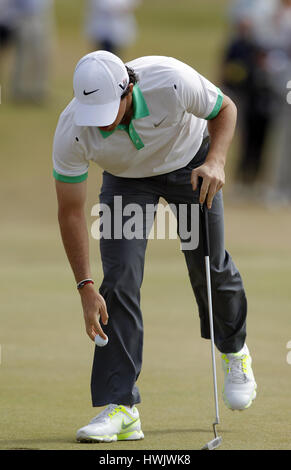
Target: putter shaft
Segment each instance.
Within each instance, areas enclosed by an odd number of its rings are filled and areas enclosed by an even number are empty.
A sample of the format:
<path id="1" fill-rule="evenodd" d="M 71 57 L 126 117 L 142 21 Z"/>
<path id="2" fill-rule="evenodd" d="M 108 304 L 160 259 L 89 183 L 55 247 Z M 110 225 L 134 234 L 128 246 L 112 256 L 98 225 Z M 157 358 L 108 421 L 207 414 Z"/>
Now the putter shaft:
<path id="1" fill-rule="evenodd" d="M 217 381 L 216 367 L 215 352 L 214 335 L 213 318 L 212 301 L 211 288 L 210 269 L 210 265 L 209 256 L 205 256 L 205 263 L 207 283 L 207 293 L 208 299 L 209 319 L 210 328 L 211 346 L 211 351 L 212 361 L 213 369 L 212 367 L 213 377 L 214 396 L 215 404 L 215 414 L 216 412 L 215 421 L 213 426 L 215 437 L 217 437 L 216 429 L 215 426 L 220 423 L 219 414 L 218 402 Z"/>
<path id="2" fill-rule="evenodd" d="M 204 248 L 205 262 L 205 266 L 207 289 L 208 306 L 209 320 L 210 331 L 211 347 L 212 365 L 213 379 L 214 399 L 215 405 L 215 421 L 213 424 L 213 430 L 215 438 L 204 446 L 202 450 L 212 450 L 218 447 L 222 443 L 222 438 L 217 435 L 216 426 L 220 423 L 218 402 L 217 383 L 216 365 L 215 354 L 214 332 L 213 319 L 212 297 L 211 288 L 210 253 L 209 233 L 208 220 L 208 210 L 206 206 L 201 205 L 202 225 L 203 242 Z"/>

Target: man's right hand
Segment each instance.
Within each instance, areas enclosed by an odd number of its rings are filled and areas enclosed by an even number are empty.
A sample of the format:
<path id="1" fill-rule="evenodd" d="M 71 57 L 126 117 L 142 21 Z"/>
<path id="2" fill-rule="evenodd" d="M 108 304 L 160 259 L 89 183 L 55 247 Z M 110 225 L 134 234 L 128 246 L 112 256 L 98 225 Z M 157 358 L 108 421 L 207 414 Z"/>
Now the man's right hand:
<path id="1" fill-rule="evenodd" d="M 67 183 L 56 180 L 56 187 L 58 202 L 58 216 L 63 243 L 76 281 L 90 277 L 89 248 L 89 243 L 87 226 L 85 213 L 86 191 L 86 180 L 78 183 Z M 87 334 L 93 342 L 97 333 L 101 338 L 106 339 L 106 336 L 101 327 L 99 320 L 101 320 L 104 326 L 108 321 L 108 315 L 105 301 L 101 295 L 95 290 L 92 284 L 85 284 L 79 291 L 83 308 Z"/>
<path id="2" fill-rule="evenodd" d="M 81 300 L 83 308 L 84 318 L 86 327 L 86 331 L 91 340 L 94 342 L 96 334 L 100 335 L 101 338 L 106 339 L 106 336 L 101 327 L 99 320 L 101 318 L 103 325 L 107 325 L 108 321 L 108 314 L 105 301 L 103 297 L 97 292 L 91 284 L 87 284 L 82 288 L 80 290 Z"/>

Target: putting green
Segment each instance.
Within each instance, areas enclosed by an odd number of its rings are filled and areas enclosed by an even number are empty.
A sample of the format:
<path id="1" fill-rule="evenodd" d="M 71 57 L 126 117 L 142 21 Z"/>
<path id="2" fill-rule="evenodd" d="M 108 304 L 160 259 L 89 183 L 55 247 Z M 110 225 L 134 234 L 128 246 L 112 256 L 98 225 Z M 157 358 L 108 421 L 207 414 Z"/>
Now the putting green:
<path id="1" fill-rule="evenodd" d="M 1 185 L 2 199 L 5 203 L 0 238 L 2 250 L 0 271 L 2 291 L 1 308 L 1 352 L 0 449 L 181 449 L 198 449 L 212 438 L 212 421 L 214 417 L 211 371 L 210 343 L 200 338 L 198 315 L 178 241 L 149 241 L 142 297 L 145 333 L 143 370 L 138 383 L 143 398 L 139 408 L 145 437 L 144 441 L 92 445 L 75 443 L 75 432 L 98 412 L 91 407 L 89 387 L 93 346 L 85 333 L 79 298 L 61 245 L 56 218 L 56 204 L 51 169 L 51 143 L 57 116 L 71 96 L 71 77 L 75 62 L 86 50 L 86 42 L 78 39 L 79 17 L 82 1 L 76 1 L 69 7 L 65 0 L 58 0 L 59 47 L 56 53 L 53 81 L 54 87 L 50 103 L 45 108 L 16 107 L 2 98 L 0 120 L 3 181 Z M 248 297 L 249 308 L 247 341 L 253 356 L 255 373 L 258 384 L 258 396 L 252 407 L 245 412 L 232 412 L 226 409 L 221 398 L 222 376 L 219 358 L 217 354 L 222 444 L 222 449 L 290 449 L 290 386 L 291 366 L 287 362 L 287 342 L 291 340 L 290 326 L 291 222 L 286 210 L 269 211 L 257 205 L 232 205 L 226 188 L 226 244 L 242 274 Z M 223 6 L 227 2 L 205 1 L 194 8 L 192 1 L 171 2 L 147 0 L 139 10 L 140 38 L 128 53 L 132 57 L 144 54 L 164 54 L 176 56 L 191 63 L 214 79 L 217 67 L 217 55 L 224 39 Z M 97 198 L 100 182 L 100 171 L 92 166 L 89 178 L 88 225 L 92 223 L 90 211 Z M 94 275 L 98 285 L 102 278 L 97 242 L 91 239 L 91 256 Z M 227 167 L 231 179 L 232 161 Z M 231 154 L 235 162 L 234 146 Z M 7 80 L 2 89 L 7 90 Z"/>

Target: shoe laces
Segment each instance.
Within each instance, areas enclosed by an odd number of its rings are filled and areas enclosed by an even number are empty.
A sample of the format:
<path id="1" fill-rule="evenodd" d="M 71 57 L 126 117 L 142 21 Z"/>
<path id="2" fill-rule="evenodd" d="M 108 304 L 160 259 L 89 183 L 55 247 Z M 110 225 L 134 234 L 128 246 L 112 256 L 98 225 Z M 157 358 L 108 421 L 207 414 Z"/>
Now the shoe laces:
<path id="1" fill-rule="evenodd" d="M 247 374 L 246 376 L 247 368 L 246 362 L 247 356 L 245 355 L 240 355 L 242 356 L 238 356 L 228 357 L 229 361 L 227 369 L 227 371 L 230 375 L 230 378 L 233 383 L 241 384 L 247 382 Z"/>
<path id="2" fill-rule="evenodd" d="M 106 408 L 91 420 L 90 423 L 91 424 L 98 422 L 99 423 L 106 422 L 108 418 L 119 412 L 121 408 L 116 404 L 109 404 Z"/>

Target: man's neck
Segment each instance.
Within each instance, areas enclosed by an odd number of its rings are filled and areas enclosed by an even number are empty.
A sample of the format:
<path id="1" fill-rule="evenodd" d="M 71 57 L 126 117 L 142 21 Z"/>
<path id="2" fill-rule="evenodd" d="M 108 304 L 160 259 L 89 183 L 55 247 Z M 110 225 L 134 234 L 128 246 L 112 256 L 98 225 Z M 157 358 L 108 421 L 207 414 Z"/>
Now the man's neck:
<path id="1" fill-rule="evenodd" d="M 130 95 L 129 94 L 128 99 L 126 110 L 122 120 L 120 124 L 126 125 L 130 125 L 129 124 L 132 118 L 133 114 L 133 104 L 132 95 Z"/>

